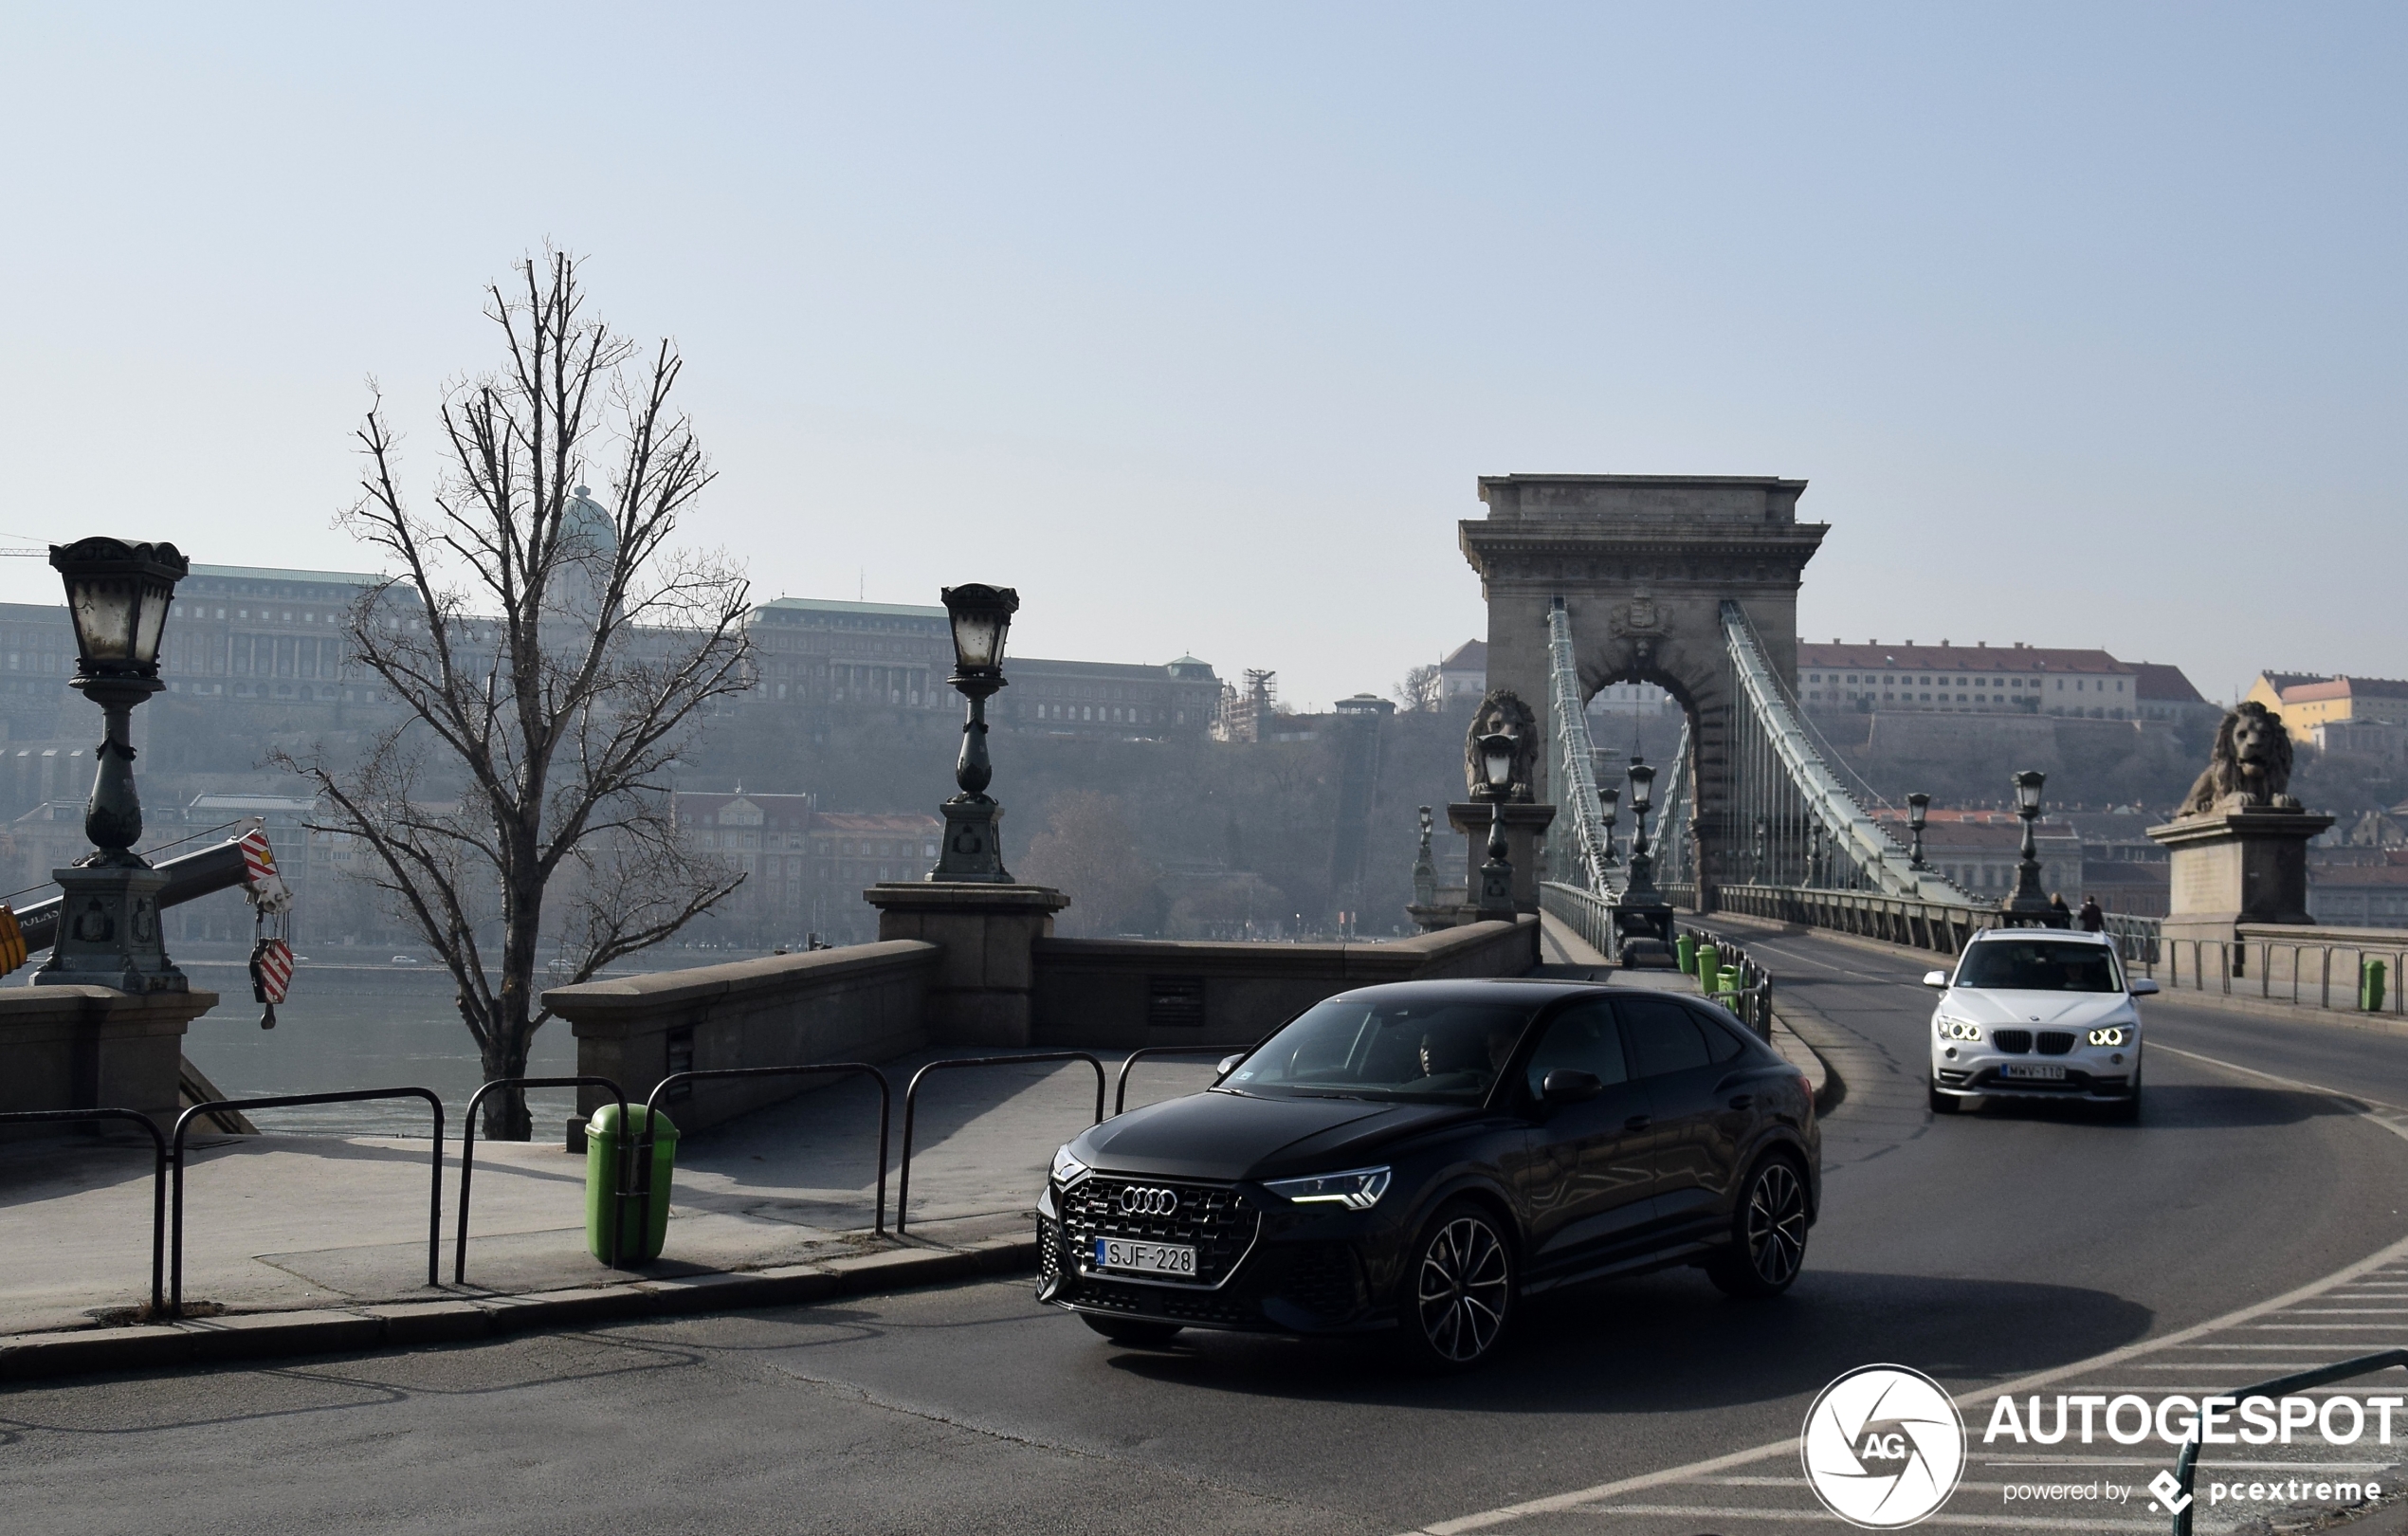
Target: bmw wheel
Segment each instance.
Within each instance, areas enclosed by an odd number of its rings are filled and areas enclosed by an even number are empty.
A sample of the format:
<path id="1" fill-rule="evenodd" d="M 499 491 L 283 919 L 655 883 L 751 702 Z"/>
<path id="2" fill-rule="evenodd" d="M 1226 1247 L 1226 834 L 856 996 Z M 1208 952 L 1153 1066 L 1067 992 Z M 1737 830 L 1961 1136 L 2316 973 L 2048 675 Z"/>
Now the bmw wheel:
<path id="1" fill-rule="evenodd" d="M 1083 1312 L 1079 1314 L 1086 1326 L 1114 1344 L 1136 1348 L 1158 1348 L 1166 1346 L 1181 1329 L 1177 1325 L 1117 1318 Z"/>
<path id="2" fill-rule="evenodd" d="M 1733 1214 L 1733 1232 L 1729 1247 L 1707 1266 L 1708 1277 L 1726 1294 L 1736 1297 L 1770 1297 L 1787 1289 L 1802 1268 L 1807 1239 L 1809 1215 L 1803 1176 L 1789 1159 L 1778 1155 L 1765 1158 L 1751 1173 Z"/>
<path id="3" fill-rule="evenodd" d="M 1468 1200 L 1444 1206 L 1425 1229 L 1411 1253 L 1399 1327 L 1409 1353 L 1426 1365 L 1444 1370 L 1469 1369 L 1489 1357 L 1505 1332 L 1515 1306 L 1518 1279 L 1513 1253 L 1495 1217 L 1485 1208 Z"/>

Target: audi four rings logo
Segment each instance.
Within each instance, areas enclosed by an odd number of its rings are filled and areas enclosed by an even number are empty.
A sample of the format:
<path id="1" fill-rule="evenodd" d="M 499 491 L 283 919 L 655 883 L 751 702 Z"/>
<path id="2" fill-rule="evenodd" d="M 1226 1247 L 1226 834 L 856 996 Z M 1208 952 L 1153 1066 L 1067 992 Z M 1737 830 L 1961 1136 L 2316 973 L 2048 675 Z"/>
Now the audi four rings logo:
<path id="1" fill-rule="evenodd" d="M 1177 1209 L 1178 1197 L 1176 1191 L 1164 1188 L 1129 1187 L 1122 1190 L 1119 1198 L 1119 1204 L 1124 1214 L 1135 1216 L 1169 1216 Z"/>

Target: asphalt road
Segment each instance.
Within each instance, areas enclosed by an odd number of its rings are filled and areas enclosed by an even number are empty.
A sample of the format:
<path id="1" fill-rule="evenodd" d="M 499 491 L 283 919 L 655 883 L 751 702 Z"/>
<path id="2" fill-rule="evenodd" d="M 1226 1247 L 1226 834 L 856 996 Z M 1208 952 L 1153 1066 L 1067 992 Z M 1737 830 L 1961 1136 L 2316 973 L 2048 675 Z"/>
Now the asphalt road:
<path id="1" fill-rule="evenodd" d="M 1773 1304 L 1728 1303 L 1691 1271 L 1674 1271 L 1534 1305 L 1505 1356 L 1473 1379 L 1438 1382 L 1401 1372 L 1374 1347 L 1195 1335 L 1169 1354 L 1120 1350 L 1031 1302 L 1022 1281 L 920 1292 L 861 1305 L 693 1320 L 371 1359 L 21 1389 L 0 1400 L 0 1494 L 10 1531 L 1409 1531 L 1792 1438 L 1815 1392 L 1845 1369 L 1881 1360 L 1915 1365 L 1965 1393 L 2189 1327 L 2326 1276 L 2408 1235 L 2399 1209 L 2408 1139 L 2330 1096 L 2275 1086 L 2175 1050 L 2408 1105 L 2408 1037 L 2153 1007 L 2144 1123 L 2120 1126 L 2053 1106 L 1933 1120 L 1923 1106 L 1923 963 L 1815 939 L 1751 940 L 1780 979 L 1782 1007 L 1833 1044 L 1850 1093 L 1827 1125 L 1826 1208 L 1798 1287 Z M 1731 1510 L 1637 1514 L 1622 1520 L 1581 1507 L 1501 1517 L 1491 1529 L 1682 1533 L 1725 1528 Z M 1757 1469 L 1795 1483 L 1795 1459 Z"/>

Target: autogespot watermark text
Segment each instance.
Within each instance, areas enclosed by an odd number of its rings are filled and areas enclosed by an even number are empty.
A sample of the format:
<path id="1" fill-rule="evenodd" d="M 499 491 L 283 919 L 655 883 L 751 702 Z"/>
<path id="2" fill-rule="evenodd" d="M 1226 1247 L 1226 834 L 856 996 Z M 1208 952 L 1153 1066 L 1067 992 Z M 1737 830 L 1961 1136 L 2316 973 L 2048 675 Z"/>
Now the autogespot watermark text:
<path id="1" fill-rule="evenodd" d="M 2019 1404 L 2012 1396 L 1998 1399 L 1980 1440 L 1985 1449 L 2007 1443 L 2019 1445 L 2096 1444 L 2102 1439 L 2128 1447 L 2154 1439 L 2176 1448 L 2196 1435 L 2202 1446 L 2289 1444 L 2311 1436 L 2328 1446 L 2393 1443 L 2394 1411 L 2408 1405 L 2406 1397 L 2252 1398 L 2167 1396 L 2152 1401 L 2138 1395 L 2060 1395 L 2046 1400 L 2035 1393 Z"/>

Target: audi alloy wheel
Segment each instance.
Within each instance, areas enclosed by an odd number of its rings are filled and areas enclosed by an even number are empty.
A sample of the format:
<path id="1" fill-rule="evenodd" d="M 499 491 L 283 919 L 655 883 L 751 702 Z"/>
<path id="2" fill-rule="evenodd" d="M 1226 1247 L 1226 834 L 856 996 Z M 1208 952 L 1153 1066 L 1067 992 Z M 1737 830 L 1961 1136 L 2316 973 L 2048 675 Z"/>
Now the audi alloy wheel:
<path id="1" fill-rule="evenodd" d="M 1447 1370 L 1467 1369 L 1487 1359 L 1503 1335 L 1513 1309 L 1517 1279 L 1512 1251 L 1487 1210 L 1467 1201 L 1449 1205 L 1434 1217 L 1416 1246 L 1408 1286 L 1409 1306 L 1400 1328 L 1409 1350 L 1425 1364 Z"/>
<path id="2" fill-rule="evenodd" d="M 1787 1289 L 1802 1269 L 1810 1216 L 1804 1183 L 1797 1168 L 1783 1156 L 1772 1156 L 1758 1163 L 1744 1187 L 1742 1198 L 1734 1213 L 1731 1246 L 1706 1267 L 1710 1278 L 1724 1293 L 1737 1297 L 1770 1297 Z"/>

